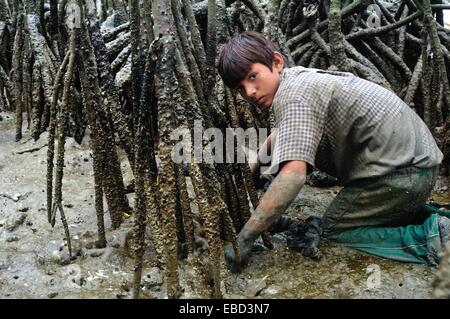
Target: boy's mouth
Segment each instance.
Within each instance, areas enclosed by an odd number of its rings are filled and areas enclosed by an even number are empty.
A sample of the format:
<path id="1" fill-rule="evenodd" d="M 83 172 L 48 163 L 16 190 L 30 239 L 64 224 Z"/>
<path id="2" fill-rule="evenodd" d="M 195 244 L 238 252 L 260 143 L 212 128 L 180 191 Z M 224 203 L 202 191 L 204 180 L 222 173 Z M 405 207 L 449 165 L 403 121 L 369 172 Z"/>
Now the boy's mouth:
<path id="1" fill-rule="evenodd" d="M 264 98 L 264 96 L 263 96 L 259 98 L 254 102 L 257 106 L 261 106 L 261 104 Z"/>

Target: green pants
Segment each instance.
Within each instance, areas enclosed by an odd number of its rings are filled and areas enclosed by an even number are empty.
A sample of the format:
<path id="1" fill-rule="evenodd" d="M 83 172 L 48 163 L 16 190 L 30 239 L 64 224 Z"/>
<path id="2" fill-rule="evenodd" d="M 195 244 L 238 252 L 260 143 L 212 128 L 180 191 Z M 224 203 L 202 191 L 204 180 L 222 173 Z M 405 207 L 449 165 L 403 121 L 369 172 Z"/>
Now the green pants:
<path id="1" fill-rule="evenodd" d="M 382 257 L 399 261 L 429 264 L 434 266 L 438 263 L 440 254 L 442 250 L 437 221 L 438 214 L 449 214 L 449 212 L 441 211 L 428 205 L 424 205 L 433 187 L 437 177 L 438 167 L 425 169 L 409 167 L 399 169 L 388 175 L 355 181 L 343 188 L 330 205 L 323 217 L 324 237 L 330 240 L 361 251 Z"/>

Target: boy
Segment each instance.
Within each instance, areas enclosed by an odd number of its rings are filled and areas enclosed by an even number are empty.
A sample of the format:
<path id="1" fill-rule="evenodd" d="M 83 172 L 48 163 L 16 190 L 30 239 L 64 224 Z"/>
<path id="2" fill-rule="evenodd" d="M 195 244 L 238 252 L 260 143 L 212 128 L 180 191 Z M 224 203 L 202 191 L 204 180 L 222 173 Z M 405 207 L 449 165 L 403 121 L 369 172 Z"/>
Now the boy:
<path id="1" fill-rule="evenodd" d="M 221 53 L 218 67 L 220 75 L 227 86 L 238 90 L 244 99 L 264 110 L 273 107 L 277 132 L 270 135 L 259 154 L 268 151 L 272 155 L 270 167 L 266 173 L 277 174 L 255 211 L 238 235 L 242 262 L 247 259 L 256 238 L 277 220 L 299 193 L 306 180 L 307 165 L 314 166 L 336 177 L 344 187 L 329 206 L 323 217 L 323 237 L 343 245 L 383 257 L 403 261 L 436 265 L 448 236 L 450 221 L 443 212 L 424 206 L 436 180 L 443 155 L 425 124 L 404 102 L 393 93 L 375 84 L 347 73 L 311 69 L 300 67 L 286 68 L 282 55 L 276 51 L 272 43 L 256 32 L 245 32 L 230 39 Z M 235 270 L 239 265 L 231 246 L 227 245 L 225 249 L 226 259 Z M 251 170 L 257 170 L 259 165 L 253 165 Z"/>

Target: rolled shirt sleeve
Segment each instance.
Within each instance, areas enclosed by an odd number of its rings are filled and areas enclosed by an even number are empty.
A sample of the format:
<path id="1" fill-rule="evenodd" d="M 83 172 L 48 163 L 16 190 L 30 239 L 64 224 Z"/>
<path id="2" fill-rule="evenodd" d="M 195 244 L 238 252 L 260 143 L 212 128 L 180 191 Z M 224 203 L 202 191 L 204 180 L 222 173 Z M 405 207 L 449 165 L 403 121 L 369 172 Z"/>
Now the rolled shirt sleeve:
<path id="1" fill-rule="evenodd" d="M 278 132 L 275 141 L 273 155 L 271 165 L 265 174 L 273 174 L 278 173 L 279 165 L 286 161 L 295 160 L 303 161 L 315 167 L 314 159 L 323 131 L 323 117 L 317 111 L 313 104 L 307 102 L 303 97 L 295 96 L 289 96 L 281 102 L 282 107 L 276 117 Z"/>

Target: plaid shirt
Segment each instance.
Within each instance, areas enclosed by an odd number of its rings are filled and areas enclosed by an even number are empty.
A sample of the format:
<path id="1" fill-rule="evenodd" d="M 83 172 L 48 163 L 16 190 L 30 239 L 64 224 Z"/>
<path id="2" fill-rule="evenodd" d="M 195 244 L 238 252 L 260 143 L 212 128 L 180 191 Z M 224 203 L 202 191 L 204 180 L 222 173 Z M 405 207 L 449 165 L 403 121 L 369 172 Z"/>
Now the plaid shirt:
<path id="1" fill-rule="evenodd" d="M 278 164 L 291 160 L 302 160 L 338 178 L 339 183 L 344 184 L 356 179 L 384 175 L 397 168 L 409 166 L 424 167 L 434 167 L 442 161 L 443 156 L 430 132 L 422 120 L 398 97 L 392 92 L 382 87 L 348 73 L 311 69 L 298 66 L 283 70 L 280 75 L 280 83 L 273 102 L 273 109 L 278 130 L 275 142 L 271 166 L 268 173 L 274 174 L 278 169 Z"/>

